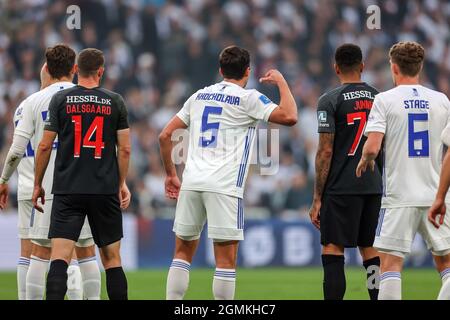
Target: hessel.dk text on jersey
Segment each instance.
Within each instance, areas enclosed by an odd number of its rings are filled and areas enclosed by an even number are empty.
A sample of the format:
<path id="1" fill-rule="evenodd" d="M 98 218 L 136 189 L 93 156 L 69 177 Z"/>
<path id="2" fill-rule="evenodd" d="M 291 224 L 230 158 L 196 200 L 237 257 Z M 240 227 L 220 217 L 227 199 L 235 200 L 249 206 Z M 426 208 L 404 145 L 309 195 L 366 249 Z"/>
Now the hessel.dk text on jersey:
<path id="1" fill-rule="evenodd" d="M 111 99 L 109 98 L 101 98 L 97 96 L 93 95 L 84 95 L 86 96 L 80 95 L 82 96 L 67 96 L 66 99 L 66 103 L 94 103 L 104 105 L 111 105 Z"/>
<path id="2" fill-rule="evenodd" d="M 372 100 L 375 99 L 374 95 L 369 91 L 363 90 L 359 90 L 361 91 L 355 91 L 343 93 L 343 96 L 345 101 L 354 99 L 367 98 Z"/>

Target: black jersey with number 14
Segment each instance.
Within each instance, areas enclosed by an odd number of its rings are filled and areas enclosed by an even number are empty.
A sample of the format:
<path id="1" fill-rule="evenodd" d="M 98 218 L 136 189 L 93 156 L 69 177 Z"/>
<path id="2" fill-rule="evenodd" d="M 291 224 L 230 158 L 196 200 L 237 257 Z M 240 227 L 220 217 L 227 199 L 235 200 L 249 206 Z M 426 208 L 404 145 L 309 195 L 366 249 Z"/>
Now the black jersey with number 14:
<path id="1" fill-rule="evenodd" d="M 77 86 L 61 91 L 54 95 L 50 103 L 45 129 L 57 133 L 59 144 L 55 164 L 53 187 L 52 194 L 116 194 L 119 190 L 119 172 L 116 152 L 117 138 L 117 131 L 129 128 L 127 117 L 127 111 L 122 97 L 118 94 L 99 87 L 90 89 L 80 86 Z"/>
<path id="2" fill-rule="evenodd" d="M 366 140 L 364 134 L 364 130 L 367 122 L 374 98 L 378 91 L 371 86 L 365 83 L 350 83 L 344 84 L 321 96 L 318 103 L 318 133 L 331 133 L 335 135 L 334 140 L 333 155 L 330 170 L 324 192 L 326 194 L 333 194 L 337 195 L 342 194 L 352 195 L 367 194 L 382 194 L 382 178 L 381 176 L 382 168 L 381 154 L 376 161 L 377 165 L 374 172 L 368 171 L 360 178 L 356 178 L 356 169 L 362 154 L 363 146 Z"/>

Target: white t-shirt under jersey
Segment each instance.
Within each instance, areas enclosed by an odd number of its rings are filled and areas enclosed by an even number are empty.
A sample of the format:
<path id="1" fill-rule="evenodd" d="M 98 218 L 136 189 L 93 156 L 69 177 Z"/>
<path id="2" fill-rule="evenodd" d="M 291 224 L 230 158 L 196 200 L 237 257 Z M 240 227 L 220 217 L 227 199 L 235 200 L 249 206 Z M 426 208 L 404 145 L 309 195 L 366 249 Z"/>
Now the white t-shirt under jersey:
<path id="1" fill-rule="evenodd" d="M 44 127 L 44 123 L 47 117 L 49 103 L 54 94 L 61 90 L 74 86 L 71 82 L 57 82 L 31 95 L 20 104 L 15 113 L 14 118 L 15 129 L 14 134 L 22 136 L 29 140 L 25 154 L 18 167 L 18 174 L 19 178 L 18 185 L 18 200 L 31 200 L 34 186 L 34 160 L 36 148 L 39 144 L 43 136 Z M 51 199 L 54 197 L 51 193 L 53 182 L 54 161 L 56 156 L 57 141 L 55 141 L 46 173 L 43 180 L 43 186 L 46 193 L 46 199 Z"/>
<path id="2" fill-rule="evenodd" d="M 450 103 L 447 97 L 442 93 L 432 90 L 420 85 L 400 85 L 395 88 L 377 95 L 374 102 L 365 131 L 366 135 L 371 132 L 380 132 L 385 134 L 384 141 L 384 152 L 383 193 L 382 208 L 431 206 L 437 191 L 443 155 L 443 144 L 441 140 L 441 134 L 446 126 L 450 123 Z"/>
<path id="3" fill-rule="evenodd" d="M 268 121 L 270 114 L 278 106 L 255 89 L 247 90 L 235 84 L 224 81 L 198 91 L 189 98 L 177 115 L 189 128 L 189 147 L 185 169 L 183 175 L 182 190 L 206 191 L 219 193 L 242 198 L 252 152 L 253 143 L 256 136 L 256 127 L 259 120 Z"/>

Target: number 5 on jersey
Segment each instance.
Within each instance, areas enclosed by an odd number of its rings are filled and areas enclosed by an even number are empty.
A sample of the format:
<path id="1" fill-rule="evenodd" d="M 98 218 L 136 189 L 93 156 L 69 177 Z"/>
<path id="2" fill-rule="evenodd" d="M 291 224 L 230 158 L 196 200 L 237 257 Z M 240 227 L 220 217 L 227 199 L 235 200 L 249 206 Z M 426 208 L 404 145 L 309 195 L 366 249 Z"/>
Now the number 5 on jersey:
<path id="1" fill-rule="evenodd" d="M 81 150 L 81 146 L 85 148 L 91 148 L 95 149 L 94 154 L 95 159 L 102 159 L 102 150 L 105 146 L 103 139 L 103 134 L 104 118 L 97 116 L 93 121 L 86 133 L 83 139 L 83 144 L 81 144 L 82 128 L 82 115 L 72 115 L 72 121 L 74 124 L 74 157 L 76 158 L 80 157 Z M 91 142 L 91 140 L 95 132 L 95 140 Z"/>

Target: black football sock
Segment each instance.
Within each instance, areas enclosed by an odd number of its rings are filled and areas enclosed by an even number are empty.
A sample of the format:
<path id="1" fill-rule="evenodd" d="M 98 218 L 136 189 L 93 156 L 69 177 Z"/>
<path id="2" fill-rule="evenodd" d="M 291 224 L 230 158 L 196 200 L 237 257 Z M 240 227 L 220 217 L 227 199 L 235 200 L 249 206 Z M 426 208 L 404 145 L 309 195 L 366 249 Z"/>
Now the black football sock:
<path id="1" fill-rule="evenodd" d="M 50 265 L 50 269 L 47 276 L 46 289 L 46 300 L 64 300 L 67 289 L 67 278 L 68 278 L 67 274 L 68 264 L 63 260 L 53 260 Z"/>
<path id="2" fill-rule="evenodd" d="M 344 259 L 345 259 L 343 255 L 322 255 L 322 261 L 324 272 L 324 280 L 323 284 L 324 300 L 342 300 L 344 296 L 346 289 L 346 282 L 344 268 Z"/>
<path id="3" fill-rule="evenodd" d="M 370 300 L 378 300 L 379 284 L 379 275 L 380 259 L 378 256 L 364 261 L 363 265 L 366 270 L 367 280 L 367 287 L 370 298 Z"/>
<path id="4" fill-rule="evenodd" d="M 108 296 L 110 300 L 128 300 L 128 293 L 127 280 L 124 272 L 122 267 L 116 267 L 105 270 L 106 274 L 106 283 Z"/>

